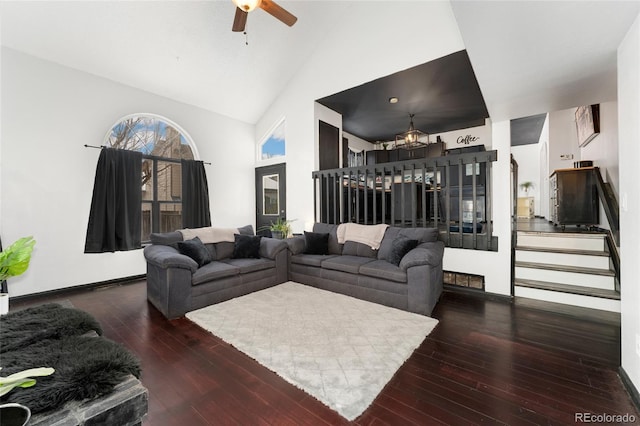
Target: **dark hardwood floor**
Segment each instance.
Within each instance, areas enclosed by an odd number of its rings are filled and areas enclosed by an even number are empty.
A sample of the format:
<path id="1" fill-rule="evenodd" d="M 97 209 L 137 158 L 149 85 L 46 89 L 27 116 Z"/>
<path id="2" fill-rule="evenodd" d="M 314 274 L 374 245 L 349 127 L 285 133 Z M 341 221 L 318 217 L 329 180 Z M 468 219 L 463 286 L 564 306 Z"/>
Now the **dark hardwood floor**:
<path id="1" fill-rule="evenodd" d="M 564 313 L 548 312 L 540 303 L 536 306 L 482 298 L 465 294 L 446 292 L 432 315 L 441 322 L 388 384 L 370 407 L 354 423 L 359 425 L 406 424 L 432 425 L 503 424 L 510 425 L 575 424 L 575 413 L 612 414 L 634 414 L 637 423 L 640 415 L 625 390 L 617 373 L 620 357 L 620 323 L 614 319 L 599 316 L 578 318 Z M 146 301 L 145 281 L 131 284 L 12 301 L 12 309 L 52 301 L 67 299 L 99 320 L 107 337 L 126 346 L 142 360 L 142 383 L 149 389 L 149 411 L 145 425 L 296 425 L 349 424 L 345 419 L 238 351 L 185 319 L 168 321 Z"/>

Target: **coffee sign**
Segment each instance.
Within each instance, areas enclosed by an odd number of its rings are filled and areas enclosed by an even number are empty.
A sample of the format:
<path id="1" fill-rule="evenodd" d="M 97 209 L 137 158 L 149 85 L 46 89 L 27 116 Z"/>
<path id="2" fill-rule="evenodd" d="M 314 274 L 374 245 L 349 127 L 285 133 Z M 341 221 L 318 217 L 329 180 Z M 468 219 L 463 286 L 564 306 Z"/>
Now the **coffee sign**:
<path id="1" fill-rule="evenodd" d="M 468 145 L 480 139 L 480 137 L 476 137 L 471 135 L 468 135 L 464 136 L 459 136 L 457 139 L 457 144 L 463 144 Z"/>

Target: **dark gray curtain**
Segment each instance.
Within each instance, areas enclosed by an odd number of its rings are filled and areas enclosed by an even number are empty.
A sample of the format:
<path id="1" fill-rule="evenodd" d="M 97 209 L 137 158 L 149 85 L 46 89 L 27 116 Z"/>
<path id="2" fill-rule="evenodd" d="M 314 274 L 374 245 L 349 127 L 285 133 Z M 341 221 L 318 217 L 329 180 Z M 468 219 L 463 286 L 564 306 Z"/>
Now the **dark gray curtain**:
<path id="1" fill-rule="evenodd" d="M 141 175 L 142 153 L 133 151 L 107 148 L 103 148 L 98 159 L 84 253 L 95 253 L 123 251 L 141 248 Z"/>
<path id="2" fill-rule="evenodd" d="M 186 160 L 182 160 L 182 202 L 183 208 L 182 215 L 184 228 L 195 228 L 209 226 L 211 225 L 208 186 L 204 165 L 202 161 Z"/>

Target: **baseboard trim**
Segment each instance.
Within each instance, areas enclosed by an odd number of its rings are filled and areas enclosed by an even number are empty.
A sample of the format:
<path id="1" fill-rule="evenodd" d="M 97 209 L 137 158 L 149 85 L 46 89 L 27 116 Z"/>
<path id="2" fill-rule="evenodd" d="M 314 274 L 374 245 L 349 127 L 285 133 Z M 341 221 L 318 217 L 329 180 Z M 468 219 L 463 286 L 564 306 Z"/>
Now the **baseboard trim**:
<path id="1" fill-rule="evenodd" d="M 619 366 L 619 374 L 622 382 L 625 388 L 629 394 L 635 407 L 640 411 L 640 394 L 622 366 Z"/>
<path id="2" fill-rule="evenodd" d="M 111 286 L 131 284 L 147 278 L 145 273 L 141 275 L 138 275 L 91 283 L 57 289 L 36 293 L 18 296 L 11 296 L 11 299 L 17 301 L 28 300 L 52 296 L 57 296 L 91 290 L 96 290 L 102 288 L 113 287 Z"/>

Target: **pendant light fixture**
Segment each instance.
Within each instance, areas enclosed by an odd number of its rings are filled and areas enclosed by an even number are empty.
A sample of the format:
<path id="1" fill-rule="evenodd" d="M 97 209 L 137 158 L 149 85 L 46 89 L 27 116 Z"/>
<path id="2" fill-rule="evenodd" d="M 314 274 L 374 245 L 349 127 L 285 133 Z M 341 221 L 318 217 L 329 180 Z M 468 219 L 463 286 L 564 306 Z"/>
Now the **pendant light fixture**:
<path id="1" fill-rule="evenodd" d="M 409 114 L 410 119 L 410 123 L 409 130 L 401 134 L 396 135 L 395 143 L 396 147 L 401 147 L 407 149 L 417 148 L 423 146 L 427 145 L 429 142 L 428 134 L 425 133 L 415 128 L 413 121 L 414 114 Z"/>

